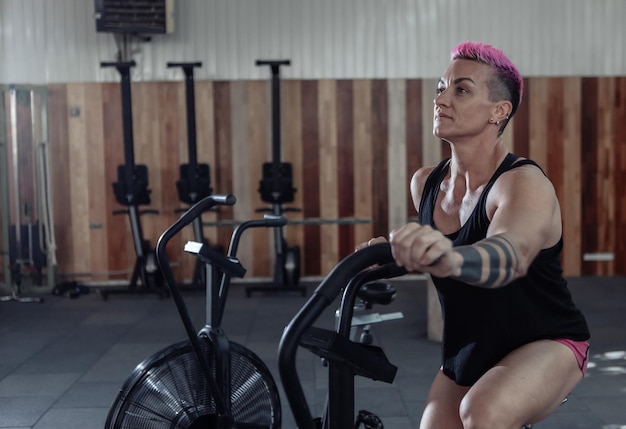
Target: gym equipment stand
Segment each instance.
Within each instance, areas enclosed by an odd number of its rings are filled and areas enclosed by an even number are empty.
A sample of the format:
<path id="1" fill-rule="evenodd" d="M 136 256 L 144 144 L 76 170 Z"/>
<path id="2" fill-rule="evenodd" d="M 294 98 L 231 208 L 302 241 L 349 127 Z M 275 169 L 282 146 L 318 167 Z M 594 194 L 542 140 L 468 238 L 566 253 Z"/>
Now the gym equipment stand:
<path id="1" fill-rule="evenodd" d="M 28 259 L 22 259 L 21 232 L 22 227 L 20 217 L 20 210 L 16 210 L 15 243 L 11 243 L 10 209 L 9 158 L 9 144 L 3 140 L 6 135 L 5 123 L 4 98 L 0 102 L 0 221 L 2 227 L 2 234 L 3 240 L 2 244 L 4 283 L 11 288 L 11 294 L 0 297 L 0 302 L 6 302 L 11 301 L 23 303 L 43 303 L 43 297 L 21 297 L 22 263 L 32 261 L 32 240 L 28 241 L 26 250 Z M 13 111 L 17 97 L 15 88 L 11 88 L 10 97 Z M 17 145 L 17 131 L 14 126 L 11 131 L 13 144 Z M 15 184 L 18 180 L 17 165 L 14 165 Z M 27 227 L 29 238 L 31 238 L 32 224 L 29 223 Z M 25 211 L 28 217 L 29 205 L 25 204 Z M 16 188 L 16 198 L 18 193 L 18 188 Z"/>
<path id="2" fill-rule="evenodd" d="M 195 109 L 194 78 L 194 68 L 203 66 L 201 62 L 168 62 L 166 67 L 171 68 L 179 67 L 183 70 L 185 77 L 186 111 L 187 125 L 188 163 L 180 165 L 180 178 L 176 183 L 178 195 L 180 201 L 191 206 L 208 196 L 212 194 L 213 190 L 210 186 L 210 169 L 209 164 L 197 162 L 196 122 Z M 203 289 L 206 281 L 204 265 L 200 260 L 196 259 L 192 283 L 192 287 Z M 195 242 L 205 243 L 201 214 L 193 219 L 192 224 Z M 186 208 L 176 211 L 185 212 Z"/>
<path id="3" fill-rule="evenodd" d="M 280 66 L 290 65 L 290 60 L 256 60 L 256 66 L 269 66 L 272 74 L 271 87 L 272 117 L 272 162 L 263 164 L 263 174 L 259 189 L 262 200 L 271 204 L 271 209 L 260 209 L 256 211 L 268 211 L 277 216 L 281 216 L 287 211 L 300 211 L 300 209 L 283 207 L 284 203 L 293 202 L 295 190 L 292 185 L 293 176 L 291 163 L 281 162 L 281 131 L 280 118 L 281 114 L 280 99 Z M 302 296 L 306 296 L 306 287 L 298 285 L 300 273 L 300 250 L 298 246 L 289 246 L 284 237 L 283 227 L 274 227 L 274 243 L 275 255 L 273 285 L 269 286 L 251 286 L 246 288 L 246 293 L 248 297 L 254 292 L 300 292 Z"/>
<path id="4" fill-rule="evenodd" d="M 116 210 L 112 214 L 128 214 L 130 222 L 136 256 L 136 259 L 129 287 L 124 289 L 99 290 L 105 300 L 109 294 L 140 293 L 155 293 L 160 297 L 166 296 L 168 291 L 163 287 L 160 270 L 157 264 L 154 249 L 151 249 L 150 243 L 144 239 L 139 215 L 147 213 L 158 214 L 158 210 L 139 210 L 137 206 L 150 204 L 150 191 L 148 187 L 148 170 L 146 165 L 135 165 L 134 153 L 130 69 L 135 66 L 135 61 L 128 62 L 101 62 L 101 67 L 115 67 L 121 76 L 121 90 L 124 154 L 125 164 L 118 166 L 117 173 L 118 181 L 113 184 L 114 193 L 118 203 L 128 208 L 124 210 Z M 136 284 L 139 279 L 141 280 L 141 288 Z"/>

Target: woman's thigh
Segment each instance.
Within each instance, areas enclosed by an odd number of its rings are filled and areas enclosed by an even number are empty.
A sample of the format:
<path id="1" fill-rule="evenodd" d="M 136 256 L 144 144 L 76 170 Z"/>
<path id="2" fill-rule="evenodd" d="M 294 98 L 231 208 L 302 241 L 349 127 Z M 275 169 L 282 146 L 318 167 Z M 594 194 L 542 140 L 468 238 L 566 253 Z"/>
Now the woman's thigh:
<path id="1" fill-rule="evenodd" d="M 566 345 L 550 340 L 541 340 L 523 346 L 513 351 L 484 375 L 480 379 L 470 390 L 462 401 L 461 410 L 462 418 L 466 420 L 477 419 L 486 419 L 501 427 L 513 427 L 542 420 L 553 412 L 580 381 L 583 376 L 573 352 Z"/>

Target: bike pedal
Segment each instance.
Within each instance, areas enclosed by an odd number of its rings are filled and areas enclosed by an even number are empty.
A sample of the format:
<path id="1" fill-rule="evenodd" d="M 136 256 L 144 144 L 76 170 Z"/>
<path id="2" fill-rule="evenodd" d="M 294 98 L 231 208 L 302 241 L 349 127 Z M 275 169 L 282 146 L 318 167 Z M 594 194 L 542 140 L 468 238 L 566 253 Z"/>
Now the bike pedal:
<path id="1" fill-rule="evenodd" d="M 358 414 L 356 422 L 355 429 L 358 429 L 362 424 L 365 429 L 384 429 L 384 426 L 380 418 L 374 414 L 366 410 L 360 410 Z"/>

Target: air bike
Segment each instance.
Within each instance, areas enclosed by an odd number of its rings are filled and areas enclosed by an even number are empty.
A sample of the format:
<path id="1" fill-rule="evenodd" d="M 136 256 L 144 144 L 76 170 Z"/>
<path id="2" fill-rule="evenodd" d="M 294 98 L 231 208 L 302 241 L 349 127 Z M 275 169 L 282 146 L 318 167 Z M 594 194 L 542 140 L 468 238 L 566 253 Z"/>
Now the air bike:
<path id="1" fill-rule="evenodd" d="M 198 331 L 194 327 L 167 258 L 166 247 L 170 240 L 205 211 L 216 205 L 235 205 L 236 199 L 231 195 L 209 195 L 195 204 L 161 235 L 156 247 L 157 259 L 184 326 L 187 339 L 168 346 L 141 362 L 122 386 L 108 413 L 104 429 L 274 429 L 281 428 L 281 404 L 277 386 L 268 368 L 254 352 L 230 340 L 221 326 L 231 277 L 243 277 L 246 270 L 236 258 L 238 243 L 243 231 L 252 227 L 281 228 L 287 221 L 285 217 L 267 213 L 263 219 L 246 221 L 234 229 L 227 255 L 203 243 L 187 242 L 185 251 L 194 254 L 206 264 L 206 325 Z M 382 429 L 382 423 L 377 415 L 361 410 L 355 418 L 354 407 L 354 379 L 357 375 L 392 383 L 397 370 L 387 359 L 379 347 L 350 340 L 355 303 L 376 280 L 402 275 L 406 272 L 393 264 L 389 244 L 376 244 L 352 254 L 339 263 L 321 283 L 284 331 L 279 348 L 279 371 L 287 397 L 299 429 L 347 429 L 351 428 Z M 323 358 L 329 369 L 329 385 L 327 401 L 323 415 L 314 419 L 311 415 L 296 370 L 295 357 L 299 345 L 307 348 Z M 324 310 L 342 293 L 342 299 L 335 331 L 312 327 Z M 389 291 L 375 288 L 365 295 L 368 301 L 383 304 L 390 299 Z"/>
<path id="2" fill-rule="evenodd" d="M 153 429 L 157 428 L 170 429 L 224 429 L 228 428 L 271 429 L 281 427 L 281 410 L 279 394 L 271 373 L 258 356 L 244 346 L 230 341 L 221 325 L 226 303 L 231 276 L 243 277 L 246 270 L 235 257 L 240 237 L 245 230 L 252 227 L 280 227 L 286 223 L 286 218 L 267 213 L 263 219 L 247 221 L 237 226 L 233 232 L 227 256 L 204 243 L 188 242 L 184 249 L 205 261 L 206 275 L 206 325 L 198 331 L 193 325 L 166 254 L 167 243 L 186 226 L 190 224 L 204 212 L 217 205 L 234 205 L 237 199 L 231 195 L 210 195 L 193 205 L 171 226 L 161 235 L 156 248 L 157 259 L 184 326 L 188 338 L 165 348 L 140 363 L 123 385 L 109 411 L 105 429 Z"/>
<path id="3" fill-rule="evenodd" d="M 388 361 L 382 349 L 376 346 L 352 341 L 350 337 L 353 313 L 357 299 L 362 296 L 361 291 L 368 286 L 380 284 L 377 280 L 402 276 L 407 272 L 394 263 L 388 243 L 379 243 L 365 248 L 344 258 L 324 279 L 285 329 L 279 345 L 279 371 L 283 387 L 298 428 L 303 429 L 348 429 L 353 428 L 380 429 L 384 427 L 381 420 L 373 413 L 363 410 L 355 414 L 355 377 L 360 376 L 389 383 L 393 383 L 397 368 Z M 312 417 L 296 368 L 296 355 L 300 345 L 323 358 L 328 365 L 328 393 L 322 417 Z M 321 329 L 313 326 L 320 316 L 341 294 L 341 302 L 336 330 Z M 387 289 L 380 295 L 383 300 L 388 300 Z M 370 299 L 376 299 L 377 291 L 374 287 Z"/>

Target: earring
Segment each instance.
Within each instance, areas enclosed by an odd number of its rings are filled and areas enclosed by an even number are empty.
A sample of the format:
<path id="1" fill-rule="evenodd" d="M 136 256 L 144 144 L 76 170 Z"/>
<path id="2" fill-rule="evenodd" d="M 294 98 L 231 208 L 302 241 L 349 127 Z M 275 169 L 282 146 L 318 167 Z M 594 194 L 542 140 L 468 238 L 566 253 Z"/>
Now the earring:
<path id="1" fill-rule="evenodd" d="M 505 119 L 506 120 L 508 121 L 510 118 L 510 117 L 508 114 Z M 498 121 L 494 123 L 497 125 L 499 125 L 501 121 Z"/>

